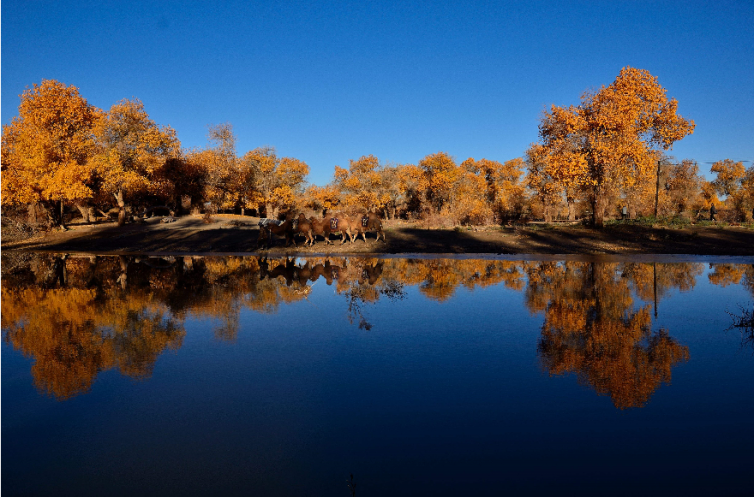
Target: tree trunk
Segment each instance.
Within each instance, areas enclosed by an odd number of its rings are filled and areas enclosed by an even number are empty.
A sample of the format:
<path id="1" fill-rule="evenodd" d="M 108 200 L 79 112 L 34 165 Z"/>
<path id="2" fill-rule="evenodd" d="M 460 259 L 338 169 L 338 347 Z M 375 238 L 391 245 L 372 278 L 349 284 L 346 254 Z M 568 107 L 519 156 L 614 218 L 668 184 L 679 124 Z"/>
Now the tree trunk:
<path id="1" fill-rule="evenodd" d="M 575 221 L 576 217 L 575 216 L 575 204 L 572 198 L 567 200 L 568 208 L 568 220 L 571 221 Z"/>
<path id="2" fill-rule="evenodd" d="M 544 222 L 549 224 L 552 220 L 551 210 L 551 206 L 549 202 L 545 200 L 543 202 L 543 212 Z"/>
<path id="3" fill-rule="evenodd" d="M 45 207 L 47 211 L 48 222 L 48 226 L 54 227 L 57 226 L 61 227 L 65 230 L 64 219 L 64 205 L 62 199 L 61 201 L 57 201 L 41 202 Z"/>
<path id="4" fill-rule="evenodd" d="M 78 201 L 75 205 L 77 209 L 78 209 L 82 216 L 83 221 L 88 224 L 92 222 L 92 218 L 94 215 L 94 209 L 87 204 Z"/>
<path id="5" fill-rule="evenodd" d="M 123 290 L 126 290 L 127 286 L 127 272 L 129 263 L 128 259 L 124 256 L 119 256 L 119 261 L 121 269 L 121 273 L 116 282 L 118 282 Z"/>
<path id="6" fill-rule="evenodd" d="M 123 226 L 126 222 L 126 213 L 124 199 L 124 195 L 122 189 L 119 189 L 117 193 L 113 194 L 119 207 L 118 220 L 118 225 Z"/>
<path id="7" fill-rule="evenodd" d="M 604 203 L 604 197 L 600 194 L 596 194 L 593 198 L 592 202 L 593 210 L 593 223 L 594 227 L 601 228 L 604 226 L 604 212 L 605 208 Z"/>
<path id="8" fill-rule="evenodd" d="M 39 219 L 40 205 L 36 202 L 32 202 L 34 203 L 29 204 L 27 208 L 27 217 L 28 223 L 35 226 L 40 223 Z"/>

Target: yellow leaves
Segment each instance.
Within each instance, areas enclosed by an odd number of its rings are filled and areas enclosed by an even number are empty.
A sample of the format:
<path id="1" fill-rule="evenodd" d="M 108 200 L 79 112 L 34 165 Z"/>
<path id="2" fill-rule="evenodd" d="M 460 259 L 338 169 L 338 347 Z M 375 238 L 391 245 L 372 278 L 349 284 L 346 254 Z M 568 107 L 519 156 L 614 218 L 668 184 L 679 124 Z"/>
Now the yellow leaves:
<path id="1" fill-rule="evenodd" d="M 711 172 L 716 173 L 716 179 L 712 182 L 717 191 L 720 195 L 730 195 L 736 193 L 740 187 L 740 181 L 744 178 L 746 171 L 742 162 L 736 162 L 730 159 L 715 162 L 711 167 Z"/>
<path id="2" fill-rule="evenodd" d="M 538 351 L 544 367 L 552 374 L 576 373 L 580 380 L 592 386 L 597 393 L 610 396 L 615 406 L 620 409 L 643 406 L 661 383 L 670 381 L 672 367 L 689 358 L 688 348 L 677 343 L 663 330 L 655 333 L 651 332 L 651 318 L 647 307 L 635 309 L 627 281 L 620 274 L 633 278 L 638 274 L 646 282 L 647 271 L 651 266 L 629 266 L 618 272 L 616 264 L 570 263 L 553 266 L 547 263 L 541 263 L 526 269 L 530 276 L 530 285 L 527 295 L 529 307 L 546 311 Z"/>
<path id="3" fill-rule="evenodd" d="M 294 158 L 290 158 L 286 157 L 281 159 L 277 171 L 280 182 L 285 184 L 292 189 L 298 188 L 304 183 L 305 179 L 309 172 L 309 166 L 304 162 Z"/>
<path id="4" fill-rule="evenodd" d="M 384 208 L 394 196 L 388 191 L 391 187 L 389 177 L 390 168 L 380 165 L 378 158 L 373 155 L 361 156 L 358 160 L 349 160 L 349 168 L 345 169 L 335 165 L 334 181 L 331 187 L 338 191 L 340 195 L 340 204 L 349 208 L 365 208 L 369 210 Z"/>
<path id="5" fill-rule="evenodd" d="M 336 183 L 342 183 L 348 179 L 349 175 L 349 171 L 336 165 L 335 168 L 334 176 Z"/>
<path id="6" fill-rule="evenodd" d="M 323 208 L 329 210 L 330 210 L 339 205 L 340 200 L 339 199 L 340 195 L 338 190 L 335 186 L 331 185 L 323 187 L 317 187 L 316 185 L 312 185 L 307 190 L 305 195 L 309 202 L 310 207 L 318 210 Z"/>
<path id="7" fill-rule="evenodd" d="M 288 185 L 280 185 L 273 190 L 271 194 L 270 199 L 274 202 L 283 205 L 290 205 L 294 203 L 295 197 L 293 189 Z"/>
<path id="8" fill-rule="evenodd" d="M 180 144 L 174 130 L 169 127 L 160 127 L 150 119 L 144 108 L 143 103 L 137 99 L 120 101 L 111 107 L 110 111 L 99 120 L 94 130 L 97 147 L 97 152 L 93 159 L 93 164 L 104 181 L 103 190 L 113 195 L 122 189 L 132 196 L 156 193 L 154 178 L 156 173 L 168 159 L 177 157 L 180 152 Z"/>
<path id="9" fill-rule="evenodd" d="M 291 205 L 299 200 L 303 192 L 305 179 L 309 172 L 309 166 L 303 161 L 293 158 L 278 158 L 273 147 L 263 147 L 248 152 L 242 160 L 253 172 L 253 180 L 248 186 L 248 190 L 252 189 L 256 192 L 255 197 L 259 199 L 258 206 L 278 207 L 284 205 Z"/>
<path id="10" fill-rule="evenodd" d="M 59 200 L 70 201 L 91 196 L 92 167 L 87 163 L 93 152 L 92 129 L 101 112 L 79 95 L 77 88 L 52 80 L 43 80 L 41 84 L 25 91 L 21 96 L 19 114 L 9 125 L 3 126 L 2 145 L 2 204 L 12 204 Z"/>
<path id="11" fill-rule="evenodd" d="M 540 142 L 527 151 L 530 178 L 529 185 L 538 190 L 541 196 L 546 195 L 541 189 L 561 189 L 568 197 L 576 189 L 584 190 L 595 199 L 607 193 L 632 188 L 651 174 L 658 158 L 654 147 L 668 149 L 676 141 L 693 132 L 694 122 L 685 120 L 677 114 L 677 101 L 667 99 L 666 91 L 648 71 L 625 67 L 613 83 L 594 92 L 585 92 L 579 106 L 566 108 L 554 106 L 544 114 L 539 125 Z M 601 224 L 602 214 L 594 210 L 595 221 Z"/>
<path id="12" fill-rule="evenodd" d="M 418 166 L 423 172 L 426 189 L 425 195 L 428 201 L 438 211 L 442 205 L 449 200 L 452 186 L 457 179 L 460 173 L 459 169 L 454 159 L 448 154 L 444 152 L 428 155 L 421 160 Z"/>

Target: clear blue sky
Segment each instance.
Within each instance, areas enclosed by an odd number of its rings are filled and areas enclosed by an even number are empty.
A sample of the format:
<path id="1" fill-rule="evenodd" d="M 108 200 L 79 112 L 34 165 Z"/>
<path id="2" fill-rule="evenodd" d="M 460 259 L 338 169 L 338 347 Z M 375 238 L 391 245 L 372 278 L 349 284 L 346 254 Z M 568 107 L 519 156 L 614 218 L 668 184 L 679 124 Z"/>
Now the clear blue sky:
<path id="1" fill-rule="evenodd" d="M 545 106 L 577 104 L 583 91 L 611 83 L 625 65 L 649 70 L 679 103 L 679 114 L 697 121 L 695 134 L 677 143 L 671 153 L 677 157 L 697 159 L 708 172 L 708 161 L 726 158 L 754 160 L 754 1 L 656 2 L 627 1 L 541 2 L 338 2 L 60 1 L 2 0 L 2 123 L 8 123 L 17 112 L 20 92 L 45 78 L 77 86 L 90 103 L 106 110 L 120 99 L 139 97 L 156 123 L 174 127 L 184 147 L 205 147 L 208 124 L 231 122 L 236 133 L 239 155 L 260 145 L 273 145 L 281 156 L 299 157 L 311 166 L 310 182 L 322 185 L 331 180 L 334 165 L 347 166 L 348 161 L 370 153 L 390 163 L 416 163 L 427 154 L 445 150 L 460 161 L 470 157 L 504 161 L 520 156 L 537 137 L 537 123 Z"/>

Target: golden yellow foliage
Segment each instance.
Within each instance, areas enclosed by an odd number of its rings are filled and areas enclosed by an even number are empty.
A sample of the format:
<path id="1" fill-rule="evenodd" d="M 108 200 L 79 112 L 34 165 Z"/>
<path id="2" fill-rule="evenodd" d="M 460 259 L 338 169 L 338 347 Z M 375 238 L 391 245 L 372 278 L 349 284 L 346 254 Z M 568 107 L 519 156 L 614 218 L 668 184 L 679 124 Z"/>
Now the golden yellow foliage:
<path id="1" fill-rule="evenodd" d="M 625 67 L 611 85 L 583 95 L 579 106 L 566 108 L 553 106 L 549 112 L 545 112 L 540 125 L 541 144 L 529 155 L 538 160 L 530 160 L 530 174 L 535 177 L 530 184 L 534 186 L 554 184 L 567 195 L 575 188 L 586 189 L 594 204 L 594 223 L 602 226 L 606 197 L 625 188 L 631 188 L 654 173 L 659 159 L 656 149 L 668 150 L 674 142 L 693 132 L 695 123 L 686 120 L 677 114 L 677 101 L 666 97 L 666 91 L 648 71 Z"/>
<path id="2" fill-rule="evenodd" d="M 93 129 L 101 115 L 101 111 L 87 103 L 74 86 L 69 86 L 54 80 L 43 80 L 41 84 L 35 84 L 21 95 L 19 114 L 7 125 L 3 126 L 2 141 L 2 205 L 60 201 L 66 202 L 89 198 L 93 195 L 93 169 L 89 161 L 94 151 Z"/>
<path id="3" fill-rule="evenodd" d="M 418 165 L 423 174 L 423 182 L 419 183 L 424 190 L 424 197 L 430 206 L 437 212 L 446 202 L 450 201 L 453 187 L 459 175 L 460 171 L 454 159 L 448 154 L 444 152 L 437 153 L 428 155 L 421 160 Z"/>
<path id="4" fill-rule="evenodd" d="M 174 130 L 168 126 L 162 128 L 149 118 L 142 102 L 137 99 L 119 101 L 98 121 L 94 130 L 97 150 L 91 161 L 103 183 L 103 191 L 114 196 L 119 205 L 126 201 L 132 202 L 142 196 L 151 195 L 164 198 L 170 193 L 161 188 L 161 183 L 156 180 L 168 159 L 179 157 L 180 151 L 180 144 Z"/>
<path id="5" fill-rule="evenodd" d="M 294 158 L 285 158 L 279 159 L 274 149 L 270 147 L 264 147 L 255 149 L 245 154 L 242 160 L 250 165 L 254 172 L 254 188 L 259 209 L 264 207 L 267 217 L 275 217 L 279 208 L 286 206 L 290 206 L 298 201 L 302 196 L 304 189 L 305 178 L 309 171 L 309 166 L 304 162 Z"/>

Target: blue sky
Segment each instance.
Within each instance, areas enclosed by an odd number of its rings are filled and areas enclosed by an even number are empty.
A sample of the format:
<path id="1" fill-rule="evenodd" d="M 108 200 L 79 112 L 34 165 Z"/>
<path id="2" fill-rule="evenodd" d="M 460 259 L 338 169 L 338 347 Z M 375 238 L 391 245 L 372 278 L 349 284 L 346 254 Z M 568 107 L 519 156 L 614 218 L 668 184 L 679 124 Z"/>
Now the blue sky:
<path id="1" fill-rule="evenodd" d="M 671 153 L 678 158 L 695 158 L 705 172 L 710 168 L 706 162 L 725 158 L 754 161 L 754 1 L 611 2 L 340 2 L 61 1 L 3 0 L 2 5 L 2 123 L 8 123 L 17 113 L 20 92 L 45 78 L 77 86 L 90 103 L 104 109 L 124 98 L 139 97 L 156 123 L 174 127 L 184 147 L 205 147 L 208 124 L 230 122 L 234 127 L 239 155 L 260 145 L 273 145 L 281 156 L 297 157 L 311 166 L 310 182 L 322 185 L 331 180 L 335 164 L 346 168 L 349 160 L 371 153 L 388 163 L 416 163 L 427 154 L 445 150 L 460 161 L 470 157 L 504 161 L 520 156 L 535 139 L 542 110 L 551 105 L 577 104 L 583 91 L 611 83 L 625 65 L 649 70 L 679 103 L 679 114 L 696 121 L 696 133 L 677 143 Z"/>

